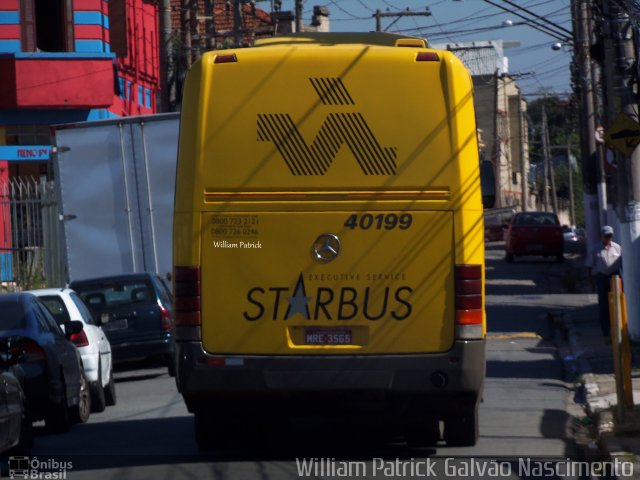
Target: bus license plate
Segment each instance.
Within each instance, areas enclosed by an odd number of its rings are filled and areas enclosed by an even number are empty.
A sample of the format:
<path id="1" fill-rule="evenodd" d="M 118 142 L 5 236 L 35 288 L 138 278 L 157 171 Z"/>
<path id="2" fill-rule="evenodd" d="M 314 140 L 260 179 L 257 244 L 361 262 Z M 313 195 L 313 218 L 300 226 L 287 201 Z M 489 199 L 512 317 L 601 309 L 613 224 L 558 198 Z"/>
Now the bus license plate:
<path id="1" fill-rule="evenodd" d="M 305 331 L 305 344 L 310 345 L 352 345 L 352 332 L 350 328 L 329 329 L 313 328 L 307 328 Z"/>

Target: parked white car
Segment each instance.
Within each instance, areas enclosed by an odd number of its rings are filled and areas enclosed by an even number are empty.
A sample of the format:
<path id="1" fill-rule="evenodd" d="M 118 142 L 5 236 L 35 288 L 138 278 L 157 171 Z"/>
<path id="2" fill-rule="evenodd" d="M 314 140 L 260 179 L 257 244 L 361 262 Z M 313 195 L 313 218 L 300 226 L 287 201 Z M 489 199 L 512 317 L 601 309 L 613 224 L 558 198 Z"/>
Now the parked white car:
<path id="1" fill-rule="evenodd" d="M 102 329 L 80 297 L 74 290 L 66 288 L 58 288 L 56 289 L 38 289 L 29 291 L 39 297 L 62 328 L 70 321 L 77 320 L 85 324 L 82 332 L 71 335 L 71 340 L 76 346 L 81 355 L 86 377 L 90 385 L 92 410 L 96 412 L 104 411 L 106 406 L 116 405 L 116 396 L 111 349 L 110 343 Z"/>

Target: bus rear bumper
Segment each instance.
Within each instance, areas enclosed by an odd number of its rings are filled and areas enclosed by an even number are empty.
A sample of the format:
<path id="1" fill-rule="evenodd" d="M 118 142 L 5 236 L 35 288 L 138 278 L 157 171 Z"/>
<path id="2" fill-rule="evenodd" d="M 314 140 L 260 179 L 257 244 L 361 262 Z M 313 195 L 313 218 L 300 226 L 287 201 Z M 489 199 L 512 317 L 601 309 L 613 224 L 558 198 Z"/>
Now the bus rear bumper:
<path id="1" fill-rule="evenodd" d="M 430 354 L 400 355 L 336 356 L 256 356 L 212 355 L 205 352 L 200 342 L 177 342 L 177 370 L 176 381 L 190 411 L 195 403 L 209 399 L 239 398 L 249 394 L 253 396 L 296 396 L 311 393 L 323 395 L 359 392 L 398 396 L 416 396 L 441 400 L 463 398 L 475 402 L 481 397 L 485 373 L 485 340 L 472 341 L 456 341 L 451 349 L 446 352 Z"/>

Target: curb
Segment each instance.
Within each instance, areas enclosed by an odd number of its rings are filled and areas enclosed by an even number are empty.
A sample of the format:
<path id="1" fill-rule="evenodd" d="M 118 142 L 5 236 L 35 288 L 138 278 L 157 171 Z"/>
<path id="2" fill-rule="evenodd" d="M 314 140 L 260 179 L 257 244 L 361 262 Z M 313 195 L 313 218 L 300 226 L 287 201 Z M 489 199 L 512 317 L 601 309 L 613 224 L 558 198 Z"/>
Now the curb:
<path id="1" fill-rule="evenodd" d="M 616 431 L 614 417 L 611 407 L 617 403 L 616 394 L 602 394 L 610 390 L 603 390 L 599 384 L 605 379 L 605 375 L 596 375 L 589 360 L 589 355 L 593 353 L 593 347 L 582 342 L 587 338 L 584 334 L 584 324 L 571 318 L 570 314 L 565 313 L 558 316 L 557 320 L 565 331 L 567 345 L 561 351 L 562 360 L 565 364 L 566 371 L 575 376 L 573 380 L 576 386 L 575 405 L 584 409 L 584 413 L 593 421 L 595 444 L 598 454 L 609 461 L 628 462 L 633 462 L 633 476 L 614 476 L 610 478 L 633 478 L 640 479 L 640 456 L 636 453 L 627 451 Z M 576 269 L 581 268 L 572 262 L 569 269 Z M 611 373 L 607 378 L 614 377 Z M 579 377 L 583 381 L 576 381 Z M 634 434 L 637 439 L 639 434 Z"/>

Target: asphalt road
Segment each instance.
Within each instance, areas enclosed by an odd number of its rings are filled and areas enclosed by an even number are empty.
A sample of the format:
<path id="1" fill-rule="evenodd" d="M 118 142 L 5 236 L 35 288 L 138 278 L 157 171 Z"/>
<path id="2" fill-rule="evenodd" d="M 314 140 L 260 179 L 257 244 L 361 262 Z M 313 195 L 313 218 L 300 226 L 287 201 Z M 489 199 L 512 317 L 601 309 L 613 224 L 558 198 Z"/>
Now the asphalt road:
<path id="1" fill-rule="evenodd" d="M 255 479 L 339 478 L 342 472 L 350 478 L 459 478 L 488 478 L 493 471 L 478 470 L 484 468 L 501 468 L 498 478 L 540 478 L 535 463 L 523 465 L 516 458 L 507 464 L 490 464 L 484 456 L 503 458 L 507 456 L 531 457 L 538 456 L 563 458 L 577 452 L 565 429 L 569 416 L 566 408 L 572 397 L 571 384 L 565 383 L 562 363 L 559 358 L 548 316 L 554 312 L 580 307 L 576 296 L 562 292 L 562 276 L 566 267 L 540 259 L 517 260 L 515 264 L 505 264 L 501 245 L 495 244 L 487 248 L 488 359 L 485 392 L 480 414 L 481 438 L 474 448 L 411 449 L 377 433 L 375 425 L 352 427 L 325 422 L 285 427 L 268 433 L 262 443 L 252 444 L 246 441 L 254 427 L 250 424 L 238 425 L 238 435 L 228 449 L 208 454 L 198 452 L 193 433 L 192 416 L 188 414 L 171 378 L 166 373 L 166 369 L 133 367 L 116 372 L 118 404 L 99 414 L 93 414 L 87 424 L 75 426 L 69 434 L 49 435 L 41 427 L 37 431 L 34 454 L 40 461 L 73 462 L 65 477 L 72 479 L 180 479 L 184 478 Z M 323 470 L 312 470 L 310 476 L 300 476 L 298 469 L 301 459 L 326 459 Z M 461 456 L 446 465 L 446 457 Z"/>

